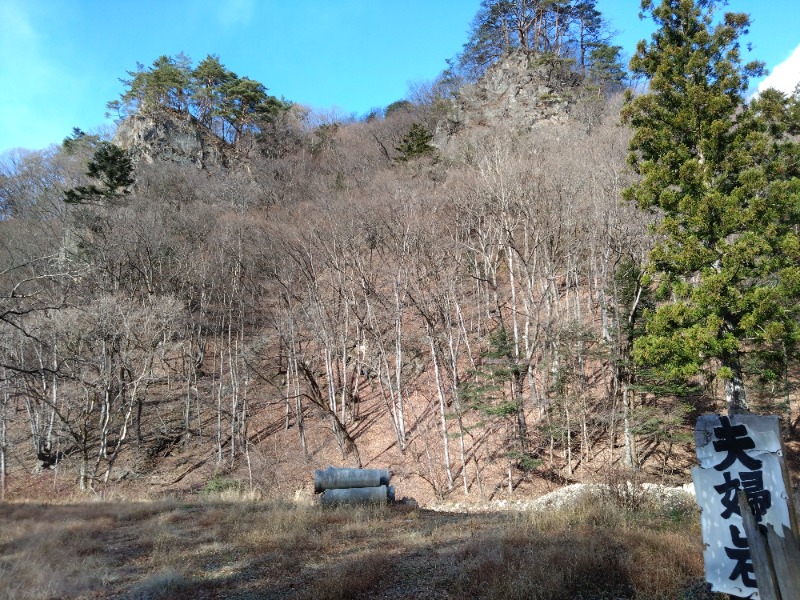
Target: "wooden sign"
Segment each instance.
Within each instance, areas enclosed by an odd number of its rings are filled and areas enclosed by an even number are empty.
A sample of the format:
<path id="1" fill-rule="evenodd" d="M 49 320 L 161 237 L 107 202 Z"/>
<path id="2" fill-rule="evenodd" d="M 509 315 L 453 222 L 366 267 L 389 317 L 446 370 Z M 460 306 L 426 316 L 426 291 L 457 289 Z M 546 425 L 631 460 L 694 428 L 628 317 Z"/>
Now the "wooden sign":
<path id="1" fill-rule="evenodd" d="M 740 490 L 750 508 L 757 530 L 783 532 L 792 528 L 789 497 L 785 480 L 779 418 L 775 416 L 761 416 L 742 414 L 732 416 L 706 415 L 699 418 L 695 430 L 696 451 L 700 465 L 692 470 L 697 500 L 702 510 L 702 529 L 705 546 L 704 556 L 707 581 L 711 583 L 713 590 L 745 598 L 761 599 L 751 549 L 743 522 L 739 499 Z"/>

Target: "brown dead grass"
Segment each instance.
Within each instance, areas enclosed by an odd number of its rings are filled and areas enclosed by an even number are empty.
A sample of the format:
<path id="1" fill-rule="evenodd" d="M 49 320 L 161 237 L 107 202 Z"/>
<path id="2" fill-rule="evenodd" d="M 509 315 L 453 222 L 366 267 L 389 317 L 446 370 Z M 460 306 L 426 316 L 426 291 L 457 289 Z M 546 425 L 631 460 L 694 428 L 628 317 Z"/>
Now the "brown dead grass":
<path id="1" fill-rule="evenodd" d="M 548 513 L 451 514 L 388 507 L 324 509 L 285 502 L 196 499 L 130 503 L 42 504 L 0 504 L 0 596 L 11 600 L 71 598 L 180 599 L 245 598 L 496 598 L 500 599 L 623 598 L 712 598 L 696 583 L 702 579 L 702 546 L 697 515 L 690 509 L 668 512 L 652 507 L 622 508 L 610 499 Z"/>

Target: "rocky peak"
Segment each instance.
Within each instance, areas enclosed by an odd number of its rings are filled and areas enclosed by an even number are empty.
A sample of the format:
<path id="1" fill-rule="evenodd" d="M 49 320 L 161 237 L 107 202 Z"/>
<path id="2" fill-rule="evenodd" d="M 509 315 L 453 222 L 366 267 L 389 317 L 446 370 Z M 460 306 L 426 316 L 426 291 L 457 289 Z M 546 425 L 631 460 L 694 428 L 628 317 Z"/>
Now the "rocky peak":
<path id="1" fill-rule="evenodd" d="M 190 115 L 166 109 L 140 114 L 134 114 L 120 123 L 114 137 L 113 142 L 127 151 L 134 163 L 143 162 L 151 164 L 157 161 L 173 162 L 183 166 L 192 166 L 199 169 L 213 169 L 226 168 L 230 163 L 231 150 L 228 144 L 215 135 Z"/>
<path id="2" fill-rule="evenodd" d="M 565 60 L 526 51 L 516 50 L 506 54 L 496 63 L 489 67 L 483 77 L 474 84 L 466 86 L 460 91 L 447 118 L 438 123 L 434 144 L 441 148 L 448 144 L 450 138 L 462 130 L 502 123 L 518 131 L 528 131 L 543 123 L 564 123 L 568 118 L 571 105 L 574 101 L 574 90 L 580 83 L 580 76 L 572 71 Z"/>

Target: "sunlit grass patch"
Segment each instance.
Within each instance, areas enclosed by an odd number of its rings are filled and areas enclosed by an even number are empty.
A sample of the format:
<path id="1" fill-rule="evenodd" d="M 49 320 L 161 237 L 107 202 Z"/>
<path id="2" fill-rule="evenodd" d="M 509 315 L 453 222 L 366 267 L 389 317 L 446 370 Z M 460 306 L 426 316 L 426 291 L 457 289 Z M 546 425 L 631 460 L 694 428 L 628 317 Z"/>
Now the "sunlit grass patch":
<path id="1" fill-rule="evenodd" d="M 189 579 L 179 572 L 171 568 L 166 569 L 150 575 L 131 586 L 126 596 L 126 600 L 169 600 L 177 597 L 189 591 L 193 587 L 193 583 Z"/>
<path id="2" fill-rule="evenodd" d="M 462 514 L 394 510 L 390 507 L 339 507 L 331 509 L 285 501 L 225 501 L 207 496 L 136 504 L 92 503 L 81 505 L 0 505 L 0 518 L 7 526 L 0 530 L 0 597 L 16 599 L 51 598 L 186 598 L 225 597 L 364 598 L 380 596 L 383 589 L 395 589 L 412 596 L 421 589 L 436 598 L 556 599 L 601 598 L 709 598 L 703 587 L 702 545 L 697 509 L 638 502 L 634 505 L 603 495 L 586 498 L 561 508 L 512 513 Z"/>

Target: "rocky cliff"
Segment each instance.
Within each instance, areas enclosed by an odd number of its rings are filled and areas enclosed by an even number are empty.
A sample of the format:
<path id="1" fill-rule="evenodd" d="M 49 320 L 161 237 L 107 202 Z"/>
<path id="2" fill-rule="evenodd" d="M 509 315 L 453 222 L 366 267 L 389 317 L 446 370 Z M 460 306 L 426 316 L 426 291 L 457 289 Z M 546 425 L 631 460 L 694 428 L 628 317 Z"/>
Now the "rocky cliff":
<path id="1" fill-rule="evenodd" d="M 119 125 L 114 137 L 113 142 L 127 151 L 134 163 L 141 162 L 151 164 L 157 161 L 171 162 L 200 169 L 216 169 L 228 167 L 231 161 L 232 150 L 226 143 L 202 125 L 190 115 L 167 110 L 162 110 L 141 114 L 132 115 Z"/>
<path id="2" fill-rule="evenodd" d="M 518 132 L 529 131 L 539 124 L 564 123 L 569 117 L 570 109 L 575 100 L 575 92 L 580 83 L 581 77 L 570 69 L 565 61 L 523 51 L 515 51 L 509 53 L 489 68 L 478 82 L 464 87 L 453 102 L 452 109 L 446 118 L 439 122 L 433 144 L 440 148 L 446 147 L 453 136 L 457 136 L 461 131 L 481 127 L 494 127 L 501 123 Z"/>

